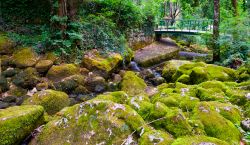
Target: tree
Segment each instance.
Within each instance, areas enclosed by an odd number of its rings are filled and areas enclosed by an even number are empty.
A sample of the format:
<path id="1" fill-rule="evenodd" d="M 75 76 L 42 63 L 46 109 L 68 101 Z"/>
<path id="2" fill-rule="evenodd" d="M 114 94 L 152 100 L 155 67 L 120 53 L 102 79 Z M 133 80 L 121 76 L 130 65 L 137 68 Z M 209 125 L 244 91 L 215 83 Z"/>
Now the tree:
<path id="1" fill-rule="evenodd" d="M 237 0 L 231 0 L 232 4 L 233 10 L 234 15 L 237 16 L 238 15 L 237 4 Z"/>
<path id="2" fill-rule="evenodd" d="M 219 23 L 220 17 L 220 0 L 214 0 L 214 17 L 213 32 L 213 59 L 214 63 L 216 61 L 220 61 L 220 49 L 218 43 L 217 44 L 219 37 L 219 25 L 220 21 Z"/>

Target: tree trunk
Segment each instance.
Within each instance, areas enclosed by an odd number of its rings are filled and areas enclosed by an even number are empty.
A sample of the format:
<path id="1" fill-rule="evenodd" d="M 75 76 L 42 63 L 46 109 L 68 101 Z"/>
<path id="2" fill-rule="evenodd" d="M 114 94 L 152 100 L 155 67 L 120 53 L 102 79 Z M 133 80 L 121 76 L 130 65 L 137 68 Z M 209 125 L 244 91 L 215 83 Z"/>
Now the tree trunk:
<path id="1" fill-rule="evenodd" d="M 238 15 L 237 4 L 237 0 L 231 0 L 232 5 L 234 14 L 234 16 L 237 16 Z"/>
<path id="2" fill-rule="evenodd" d="M 218 0 L 214 0 L 214 17 L 213 32 L 213 62 L 218 61 L 220 61 L 220 51 L 219 44 L 216 42 L 218 42 L 219 34 L 219 25 L 220 21 L 219 23 L 220 17 L 220 1 Z"/>
<path id="3" fill-rule="evenodd" d="M 59 7 L 58 8 L 57 15 L 60 17 L 66 17 L 67 15 L 67 0 L 58 0 Z M 62 31 L 62 38 L 65 38 L 66 37 L 64 33 L 66 31 L 67 27 L 68 26 L 64 23 L 60 23 L 59 25 L 61 26 L 59 26 L 61 31 Z"/>

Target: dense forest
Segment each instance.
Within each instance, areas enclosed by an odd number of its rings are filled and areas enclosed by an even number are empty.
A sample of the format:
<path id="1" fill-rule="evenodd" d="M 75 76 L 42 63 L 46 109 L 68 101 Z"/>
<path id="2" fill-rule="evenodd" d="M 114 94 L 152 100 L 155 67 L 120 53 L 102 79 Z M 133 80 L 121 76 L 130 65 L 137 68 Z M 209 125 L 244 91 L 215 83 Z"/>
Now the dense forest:
<path id="1" fill-rule="evenodd" d="M 0 0 L 0 145 L 60 145 L 64 144 L 75 145 L 250 145 L 250 1 L 244 0 L 41 0 Z"/>

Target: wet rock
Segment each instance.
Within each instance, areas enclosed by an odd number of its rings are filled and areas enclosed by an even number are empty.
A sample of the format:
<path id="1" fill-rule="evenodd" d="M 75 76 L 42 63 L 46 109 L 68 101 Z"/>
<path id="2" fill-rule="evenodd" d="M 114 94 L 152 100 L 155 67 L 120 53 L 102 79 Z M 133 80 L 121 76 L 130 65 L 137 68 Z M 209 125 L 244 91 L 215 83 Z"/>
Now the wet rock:
<path id="1" fill-rule="evenodd" d="M 86 81 L 85 85 L 88 90 L 92 92 L 100 93 L 105 91 L 107 89 L 108 85 L 106 81 L 103 77 L 99 76 L 89 76 L 86 80 Z"/>
<path id="2" fill-rule="evenodd" d="M 137 76 L 134 72 L 129 71 L 125 72 L 125 73 L 123 77 L 123 79 L 121 83 L 121 90 L 125 92 L 129 95 L 133 96 L 138 95 L 145 92 L 145 90 L 147 87 L 146 82 L 145 84 L 144 80 Z"/>
<path id="3" fill-rule="evenodd" d="M 129 64 L 129 68 L 134 71 L 140 72 L 141 70 L 137 63 L 133 61 L 132 60 Z"/>
<path id="4" fill-rule="evenodd" d="M 21 143 L 33 130 L 45 122 L 44 121 L 43 115 L 44 111 L 42 107 L 40 106 L 36 106 L 28 105 L 26 106 L 12 107 L 2 110 L 0 110 L 0 133 L 1 135 L 0 140 L 1 144 L 5 145 L 10 144 L 21 144 Z"/>
<path id="5" fill-rule="evenodd" d="M 21 49 L 16 51 L 13 55 L 13 59 L 14 63 L 18 68 L 22 68 L 31 67 L 35 65 L 37 63 L 38 59 L 37 54 L 33 52 L 32 48 L 23 48 Z"/>
<path id="6" fill-rule="evenodd" d="M 6 54 L 11 54 L 13 51 L 13 49 L 15 45 L 15 43 L 7 37 L 3 35 L 0 35 L 0 53 L 1 55 Z"/>
<path id="7" fill-rule="evenodd" d="M 241 120 L 241 125 L 244 130 L 249 131 L 250 131 L 250 118 L 248 118 L 246 119 L 242 121 Z"/>
<path id="8" fill-rule="evenodd" d="M 3 98 L 2 97 L 2 101 L 7 103 L 16 102 L 16 97 L 14 96 L 8 96 Z"/>
<path id="9" fill-rule="evenodd" d="M 16 75 L 13 79 L 13 83 L 17 86 L 24 88 L 33 89 L 36 85 L 37 84 L 39 83 L 40 79 L 39 75 L 35 68 L 28 67 L 30 68 L 27 68 Z"/>
<path id="10" fill-rule="evenodd" d="M 166 82 L 164 78 L 162 77 L 156 77 L 152 79 L 152 83 L 157 86 L 158 85 L 162 84 Z"/>
<path id="11" fill-rule="evenodd" d="M 144 70 L 140 72 L 140 76 L 141 75 L 143 79 L 147 79 L 154 78 L 155 77 L 154 72 L 150 69 L 144 69 Z"/>
<path id="12" fill-rule="evenodd" d="M 38 61 L 39 62 L 35 65 L 35 69 L 36 68 L 38 72 L 43 73 L 48 71 L 53 64 L 54 63 L 50 60 L 42 60 Z"/>
<path id="13" fill-rule="evenodd" d="M 52 66 L 49 70 L 47 74 L 47 78 L 55 82 L 58 81 L 59 81 L 67 77 L 81 73 L 80 72 L 80 68 L 73 64 L 63 64 L 56 66 L 57 65 Z"/>
<path id="14" fill-rule="evenodd" d="M 45 91 L 41 91 L 35 94 L 31 97 L 24 101 L 23 105 L 39 105 L 43 106 L 45 110 L 48 114 L 52 115 L 56 113 L 62 109 L 63 108 L 68 106 L 70 102 L 69 98 L 67 94 L 63 92 L 51 90 L 43 90 Z"/>
<path id="15" fill-rule="evenodd" d="M 85 77 L 81 75 L 74 75 L 67 77 L 59 81 L 53 83 L 54 86 L 56 90 L 64 91 L 65 92 L 70 93 L 76 89 L 77 87 L 82 85 L 83 86 L 85 82 Z"/>
<path id="16" fill-rule="evenodd" d="M 89 52 L 83 57 L 82 64 L 82 65 L 91 71 L 95 72 L 104 77 L 106 77 L 111 73 L 120 65 L 122 61 L 122 57 L 120 54 L 116 53 L 111 53 L 106 56 L 101 56 L 97 50 L 93 50 Z"/>
<path id="17" fill-rule="evenodd" d="M 216 138 L 205 136 L 191 136 L 187 137 L 181 137 L 174 141 L 172 145 L 228 145 L 230 144 L 226 142 L 218 139 Z"/>
<path id="18" fill-rule="evenodd" d="M 10 106 L 8 103 L 1 101 L 0 102 L 0 109 L 4 109 Z"/>

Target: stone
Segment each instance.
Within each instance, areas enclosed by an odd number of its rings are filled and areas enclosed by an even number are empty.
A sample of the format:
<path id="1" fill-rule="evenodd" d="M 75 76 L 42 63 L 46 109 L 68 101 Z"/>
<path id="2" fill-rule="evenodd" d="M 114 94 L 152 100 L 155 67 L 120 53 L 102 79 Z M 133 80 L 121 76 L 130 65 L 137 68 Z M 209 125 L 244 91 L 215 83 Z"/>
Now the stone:
<path id="1" fill-rule="evenodd" d="M 1 55 L 6 54 L 11 54 L 13 51 L 14 46 L 15 48 L 15 43 L 7 37 L 1 34 L 0 35 L 0 53 Z"/>
<path id="2" fill-rule="evenodd" d="M 44 123 L 44 119 L 43 114 L 44 112 L 43 107 L 39 106 L 29 105 L 24 105 L 26 106 L 11 107 L 6 109 L 0 110 L 0 135 L 1 133 L 0 140 L 1 144 L 5 145 L 14 144 L 21 144 L 24 139 L 36 128 Z"/>
<path id="3" fill-rule="evenodd" d="M 226 142 L 218 139 L 216 138 L 205 136 L 190 136 L 186 137 L 181 137 L 176 139 L 171 145 L 228 145 L 230 144 Z"/>
<path id="4" fill-rule="evenodd" d="M 1 75 L 7 78 L 8 77 L 12 77 L 16 75 L 19 71 L 18 69 L 12 68 L 8 68 L 0 74 L 3 74 Z"/>
<path id="5" fill-rule="evenodd" d="M 67 77 L 81 73 L 80 72 L 80 68 L 73 64 L 62 64 L 60 65 L 55 65 L 50 68 L 47 74 L 47 78 L 55 82 L 59 81 Z"/>
<path id="6" fill-rule="evenodd" d="M 10 106 L 9 105 L 9 104 L 5 102 L 1 101 L 0 102 L 0 109 L 4 109 Z"/>
<path id="7" fill-rule="evenodd" d="M 9 88 L 8 82 L 6 78 L 0 75 L 0 93 L 7 91 Z"/>
<path id="8" fill-rule="evenodd" d="M 241 120 L 241 125 L 244 130 L 249 131 L 250 131 L 250 118 L 248 118 L 246 119 L 242 121 Z"/>
<path id="9" fill-rule="evenodd" d="M 106 81 L 103 77 L 99 76 L 90 76 L 88 77 L 87 77 L 86 81 L 85 86 L 88 90 L 94 92 L 99 93 L 103 92 L 107 89 L 108 85 Z"/>
<path id="10" fill-rule="evenodd" d="M 128 95 L 133 96 L 138 95 L 144 93 L 145 93 L 145 88 L 146 90 L 147 86 L 143 79 L 142 79 L 135 74 L 134 72 L 128 71 L 124 73 L 123 79 L 121 83 L 121 90 L 127 93 Z"/>
<path id="11" fill-rule="evenodd" d="M 166 45 L 166 42 L 156 42 L 139 50 L 135 52 L 135 56 L 134 58 L 135 62 L 136 62 L 141 66 L 146 67 L 151 66 L 155 64 L 158 64 L 164 61 L 172 59 L 177 57 L 179 52 L 179 49 L 177 45 Z M 172 41 L 170 40 L 165 40 L 168 41 Z"/>
<path id="12" fill-rule="evenodd" d="M 106 56 L 101 56 L 97 50 L 93 50 L 84 55 L 82 62 L 82 65 L 91 71 L 92 71 L 99 74 L 100 75 L 106 78 L 109 74 L 110 74 L 120 65 L 122 61 L 122 57 L 120 54 L 116 53 L 111 53 Z"/>
<path id="13" fill-rule="evenodd" d="M 67 94 L 63 92 L 51 90 L 45 90 L 36 93 L 31 97 L 24 101 L 23 105 L 39 105 L 43 106 L 45 111 L 50 115 L 52 115 L 56 113 L 65 107 L 69 106 L 70 102 L 69 98 Z"/>
<path id="14" fill-rule="evenodd" d="M 23 48 L 19 50 L 18 49 L 15 53 L 14 51 L 13 58 L 14 64 L 19 68 L 25 68 L 34 66 L 37 63 L 38 59 L 37 54 L 31 49 L 33 48 Z"/>
<path id="15" fill-rule="evenodd" d="M 20 72 L 13 78 L 13 82 L 16 86 L 24 88 L 33 89 L 36 85 L 37 84 L 40 82 L 40 78 L 38 73 L 35 68 L 29 67 Z"/>
<path id="16" fill-rule="evenodd" d="M 39 62 L 35 65 L 35 69 L 36 68 L 38 72 L 43 73 L 48 71 L 53 64 L 54 63 L 50 60 L 42 60 L 38 61 Z"/>

